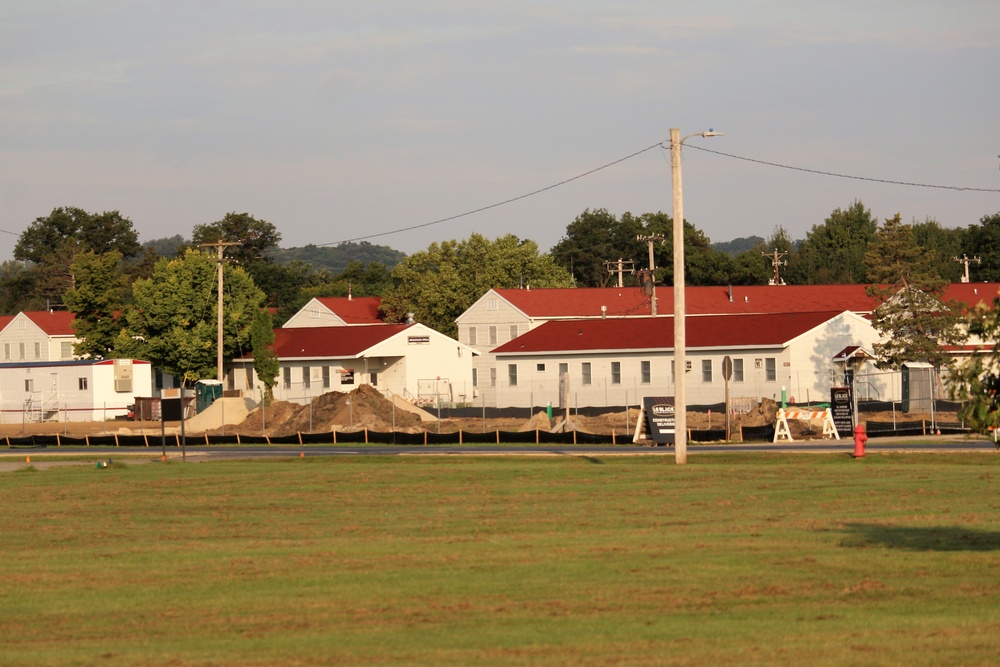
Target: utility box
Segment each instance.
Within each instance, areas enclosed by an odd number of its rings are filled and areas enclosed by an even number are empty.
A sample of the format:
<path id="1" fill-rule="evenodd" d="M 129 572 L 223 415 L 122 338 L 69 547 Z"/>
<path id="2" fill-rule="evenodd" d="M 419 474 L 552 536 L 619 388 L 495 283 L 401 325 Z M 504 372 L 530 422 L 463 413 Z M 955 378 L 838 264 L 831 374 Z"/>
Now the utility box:
<path id="1" fill-rule="evenodd" d="M 934 368 L 931 364 L 923 362 L 907 362 L 902 365 L 902 412 L 907 413 L 932 413 L 933 391 L 933 374 Z"/>
<path id="2" fill-rule="evenodd" d="M 223 390 L 222 382 L 218 380 L 200 380 L 196 382 L 196 413 L 200 413 L 212 405 L 214 401 L 222 396 Z"/>

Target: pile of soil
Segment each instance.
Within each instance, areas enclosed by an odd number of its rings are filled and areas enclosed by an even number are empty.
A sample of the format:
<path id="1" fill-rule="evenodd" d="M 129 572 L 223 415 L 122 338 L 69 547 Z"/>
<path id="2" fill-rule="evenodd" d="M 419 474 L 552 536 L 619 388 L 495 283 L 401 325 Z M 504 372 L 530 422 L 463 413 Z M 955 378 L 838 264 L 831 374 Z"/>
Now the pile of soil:
<path id="1" fill-rule="evenodd" d="M 419 416 L 396 407 L 377 390 L 369 385 L 362 385 L 349 393 L 331 392 L 322 395 L 313 400 L 311 405 L 303 405 L 282 401 L 273 401 L 268 406 L 255 408 L 242 423 L 227 428 L 227 432 L 245 435 L 259 435 L 265 432 L 273 436 L 292 435 L 296 433 L 328 433 L 334 431 L 358 431 L 366 429 L 379 432 L 389 432 L 393 431 L 413 433 L 424 431 Z"/>

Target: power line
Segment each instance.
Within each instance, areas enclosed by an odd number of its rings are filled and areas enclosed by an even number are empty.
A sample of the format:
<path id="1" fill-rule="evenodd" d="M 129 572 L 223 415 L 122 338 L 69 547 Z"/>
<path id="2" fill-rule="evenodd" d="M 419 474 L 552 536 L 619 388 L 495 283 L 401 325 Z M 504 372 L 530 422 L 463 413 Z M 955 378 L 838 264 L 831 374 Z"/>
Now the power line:
<path id="1" fill-rule="evenodd" d="M 685 144 L 686 148 L 693 149 L 735 159 L 784 169 L 840 178 L 914 187 L 960 191 L 981 192 L 1000 192 L 1000 189 L 952 186 L 907 182 L 869 177 L 857 176 L 787 165 L 731 154 L 694 145 Z"/>
<path id="2" fill-rule="evenodd" d="M 328 246 L 354 242 L 419 229 L 458 219 L 528 198 L 580 179 L 623 162 L 661 146 L 663 142 L 659 142 L 636 152 L 596 168 L 540 189 L 512 198 L 462 213 L 420 224 L 374 234 L 334 242 L 315 244 L 319 246 Z"/>

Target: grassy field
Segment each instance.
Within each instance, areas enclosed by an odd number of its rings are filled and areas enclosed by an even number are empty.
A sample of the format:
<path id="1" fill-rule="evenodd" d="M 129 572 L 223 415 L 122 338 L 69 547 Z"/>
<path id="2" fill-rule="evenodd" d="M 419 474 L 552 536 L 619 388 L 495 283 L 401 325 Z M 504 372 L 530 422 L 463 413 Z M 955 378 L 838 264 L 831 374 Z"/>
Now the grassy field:
<path id="1" fill-rule="evenodd" d="M 874 455 L 856 461 L 844 455 L 701 455 L 678 467 L 670 457 L 476 457 L 314 458 L 261 462 L 115 464 L 104 470 L 90 465 L 0 473 L 3 526 L 0 537 L 0 665 L 537 665 L 994 665 L 1000 657 L 1000 458 L 995 454 L 948 455 Z"/>

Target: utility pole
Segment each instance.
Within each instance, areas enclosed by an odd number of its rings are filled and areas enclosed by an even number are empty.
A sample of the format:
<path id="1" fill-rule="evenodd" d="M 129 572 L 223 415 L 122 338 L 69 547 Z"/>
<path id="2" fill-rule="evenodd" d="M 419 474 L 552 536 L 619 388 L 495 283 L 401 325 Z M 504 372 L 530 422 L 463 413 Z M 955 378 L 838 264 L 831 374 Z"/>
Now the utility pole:
<path id="1" fill-rule="evenodd" d="M 963 283 L 970 283 L 969 264 L 973 262 L 980 264 L 981 262 L 981 258 L 977 256 L 970 259 L 964 253 L 962 257 L 963 258 L 953 257 L 953 260 L 964 265 L 964 274 L 960 281 Z"/>
<path id="2" fill-rule="evenodd" d="M 620 258 L 617 262 L 611 261 L 606 261 L 605 264 L 609 273 L 618 275 L 617 286 L 622 289 L 623 286 L 623 274 L 626 270 L 631 274 L 635 274 L 634 264 L 634 260 L 624 260 Z"/>
<path id="3" fill-rule="evenodd" d="M 201 248 L 213 247 L 217 248 L 217 271 L 218 287 L 217 310 L 217 378 L 221 383 L 223 379 L 223 266 L 223 254 L 226 247 L 241 245 L 239 242 L 224 242 L 220 241 L 215 243 L 209 243 L 199 244 Z"/>
<path id="4" fill-rule="evenodd" d="M 774 273 L 774 277 L 769 282 L 770 285 L 783 285 L 786 283 L 780 278 L 779 269 L 782 265 L 787 266 L 787 259 L 783 263 L 780 258 L 787 256 L 788 252 L 780 252 L 775 248 L 772 253 L 762 253 L 763 256 L 770 257 Z"/>
<path id="5" fill-rule="evenodd" d="M 651 287 L 651 316 L 657 317 L 657 301 L 655 283 L 655 272 L 653 243 L 657 241 L 662 242 L 665 238 L 661 235 L 638 235 L 636 240 L 648 243 L 648 253 L 649 271 Z"/>

